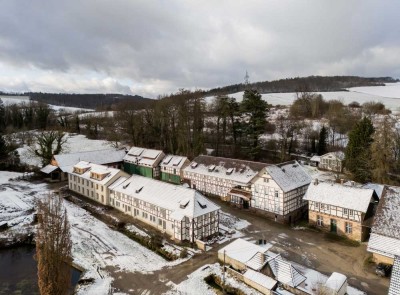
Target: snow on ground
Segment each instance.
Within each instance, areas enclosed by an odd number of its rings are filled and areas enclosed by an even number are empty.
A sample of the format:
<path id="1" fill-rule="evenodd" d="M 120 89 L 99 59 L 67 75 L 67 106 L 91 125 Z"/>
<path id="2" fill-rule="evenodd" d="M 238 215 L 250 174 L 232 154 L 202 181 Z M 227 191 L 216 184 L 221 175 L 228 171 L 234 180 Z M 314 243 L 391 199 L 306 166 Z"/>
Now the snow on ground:
<path id="1" fill-rule="evenodd" d="M 168 285 L 172 286 L 172 290 L 165 293 L 165 295 L 173 295 L 177 294 L 182 295 L 213 295 L 217 294 L 212 287 L 209 286 L 204 280 L 204 278 L 211 274 L 214 274 L 222 278 L 221 266 L 217 263 L 210 265 L 206 265 L 200 268 L 194 272 L 188 275 L 188 279 L 184 281 L 177 285 L 171 282 L 168 283 Z M 226 283 L 231 286 L 237 288 L 241 289 L 245 294 L 254 295 L 262 294 L 252 288 L 247 286 L 245 283 L 237 281 L 235 278 L 226 273 Z"/>
<path id="2" fill-rule="evenodd" d="M 335 181 L 337 177 L 338 173 L 336 172 L 328 171 L 324 171 L 320 170 L 316 167 L 308 165 L 302 165 L 302 166 L 308 173 L 312 178 L 313 179 L 317 179 L 320 181 Z M 339 174 L 339 178 L 341 175 L 342 174 Z"/>
<path id="3" fill-rule="evenodd" d="M 358 87 L 347 89 L 350 91 L 322 92 L 316 92 L 317 94 L 321 94 L 325 100 L 333 100 L 337 99 L 342 100 L 344 104 L 348 104 L 354 101 L 356 101 L 362 104 L 366 102 L 373 101 L 382 102 L 389 109 L 395 111 L 400 108 L 400 83 L 394 83 L 397 85 L 388 84 L 388 86 Z M 273 105 L 291 105 L 296 98 L 296 93 L 292 92 L 293 93 L 272 93 L 262 94 L 262 99 Z M 230 97 L 234 97 L 239 103 L 243 98 L 244 92 L 236 92 L 238 93 L 229 94 Z M 215 96 L 209 96 L 204 98 L 207 103 L 211 103 Z"/>
<path id="4" fill-rule="evenodd" d="M 58 112 L 66 112 L 70 113 L 83 112 L 91 112 L 95 111 L 93 109 L 83 108 L 73 107 L 63 106 L 53 105 L 49 104 L 49 107 L 54 110 Z"/>
<path id="5" fill-rule="evenodd" d="M 6 96 L 0 95 L 0 99 L 2 100 L 4 105 L 8 105 L 24 103 L 28 103 L 29 101 L 29 96 Z"/>
<path id="6" fill-rule="evenodd" d="M 105 140 L 98 140 L 88 139 L 85 135 L 70 134 L 66 134 L 67 138 L 67 141 L 64 147 L 64 151 L 61 153 L 72 153 L 88 151 L 96 150 L 100 150 L 112 147 L 110 142 Z M 29 146 L 25 144 L 23 147 L 17 149 L 20 156 L 21 162 L 26 164 L 41 167 L 41 163 L 40 158 L 32 154 L 29 149 Z"/>
<path id="7" fill-rule="evenodd" d="M 113 116 L 117 113 L 114 111 L 106 111 L 104 112 L 93 112 L 80 114 L 77 116 L 81 119 L 83 119 L 93 117 L 115 117 Z"/>

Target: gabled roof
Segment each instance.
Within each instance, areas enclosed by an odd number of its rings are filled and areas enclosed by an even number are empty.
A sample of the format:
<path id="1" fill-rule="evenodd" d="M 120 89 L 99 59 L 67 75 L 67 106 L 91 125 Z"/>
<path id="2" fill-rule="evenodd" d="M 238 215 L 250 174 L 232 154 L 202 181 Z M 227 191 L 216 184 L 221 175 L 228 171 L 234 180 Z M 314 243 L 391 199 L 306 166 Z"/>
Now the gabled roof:
<path id="1" fill-rule="evenodd" d="M 213 176 L 224 179 L 228 179 L 241 184 L 247 184 L 262 170 L 269 164 L 258 162 L 246 161 L 242 160 L 227 158 L 200 155 L 193 160 L 190 165 L 185 168 L 184 171 L 190 173 L 194 172 L 203 175 Z"/>
<path id="2" fill-rule="evenodd" d="M 327 287 L 332 290 L 336 292 L 339 292 L 343 286 L 347 281 L 347 277 L 341 273 L 333 272 L 331 276 L 328 279 L 325 284 L 325 287 Z"/>
<path id="3" fill-rule="evenodd" d="M 362 185 L 362 188 L 366 188 L 373 189 L 375 192 L 378 198 L 380 199 L 382 195 L 385 188 L 385 185 L 374 183 L 369 183 Z"/>
<path id="4" fill-rule="evenodd" d="M 161 159 L 163 158 L 164 154 L 161 150 L 157 150 L 138 147 L 132 147 L 124 157 L 123 160 L 140 166 L 148 166 L 153 167 L 157 166 Z"/>
<path id="5" fill-rule="evenodd" d="M 390 257 L 394 257 L 394 255 L 400 256 L 400 187 L 389 186 L 385 189 L 381 199 L 375 216 L 370 239 L 368 245 L 368 251 L 375 252 Z"/>
<path id="6" fill-rule="evenodd" d="M 321 159 L 326 158 L 334 158 L 342 161 L 343 159 L 344 161 L 345 155 L 343 152 L 339 151 L 337 152 L 331 152 L 320 156 Z"/>
<path id="7" fill-rule="evenodd" d="M 285 260 L 278 254 L 268 262 L 269 265 L 274 275 L 276 280 L 284 284 L 286 284 L 292 287 L 296 287 L 306 280 L 307 278 L 303 275 L 289 262 Z"/>
<path id="8" fill-rule="evenodd" d="M 74 166 L 81 168 L 87 168 L 88 170 L 82 174 L 80 174 L 73 172 L 73 168 L 69 173 L 91 181 L 92 182 L 104 185 L 110 182 L 113 177 L 120 173 L 124 175 L 128 175 L 126 173 L 118 169 L 113 168 L 84 161 L 77 162 Z M 97 173 L 102 175 L 106 174 L 106 175 L 102 180 L 98 180 L 93 178 L 91 178 L 91 173 Z"/>
<path id="9" fill-rule="evenodd" d="M 187 160 L 187 157 L 180 156 L 168 154 L 164 158 L 160 163 L 161 168 L 162 167 L 166 167 L 180 169 L 184 165 Z"/>
<path id="10" fill-rule="evenodd" d="M 269 165 L 266 169 L 268 173 L 271 177 L 278 185 L 284 192 L 288 192 L 294 189 L 310 184 L 312 179 L 310 175 L 305 171 L 297 161 L 292 161 L 274 165 Z"/>
<path id="11" fill-rule="evenodd" d="M 308 201 L 312 201 L 340 207 L 358 211 L 366 213 L 370 203 L 374 195 L 374 190 L 361 188 L 350 186 L 345 186 L 341 184 L 324 182 L 318 182 L 320 183 L 313 182 L 309 186 L 307 191 L 303 199 Z"/>
<path id="12" fill-rule="evenodd" d="M 58 167 L 56 166 L 54 166 L 50 164 L 47 165 L 41 169 L 39 170 L 42 172 L 46 174 L 49 174 L 54 171 L 58 169 Z"/>
<path id="13" fill-rule="evenodd" d="M 242 275 L 246 278 L 256 283 L 261 286 L 265 287 L 266 289 L 271 290 L 276 286 L 277 282 L 277 281 L 259 272 L 255 271 L 251 269 L 247 269 L 247 271 Z"/>
<path id="14" fill-rule="evenodd" d="M 224 253 L 225 250 L 225 255 L 250 267 L 257 270 L 260 269 L 261 264 L 265 265 L 261 258 L 256 256 L 260 253 L 265 255 L 272 246 L 268 244 L 267 247 L 262 247 L 253 243 L 252 243 L 240 238 L 239 238 L 234 241 L 218 251 L 218 253 Z M 265 256 L 265 262 L 267 259 Z"/>
<path id="15" fill-rule="evenodd" d="M 320 160 L 320 156 L 314 155 L 315 156 L 311 157 L 310 161 L 319 162 L 320 162 L 321 158 Z"/>
<path id="16" fill-rule="evenodd" d="M 149 203 L 160 207 L 172 211 L 170 217 L 176 220 L 182 220 L 184 217 L 193 218 L 221 209 L 219 207 L 199 193 L 196 190 L 163 182 L 138 175 L 133 175 L 128 178 L 124 177 L 118 180 L 109 187 L 109 189 Z"/>
<path id="17" fill-rule="evenodd" d="M 101 150 L 97 150 L 84 152 L 65 154 L 60 154 L 52 156 L 57 163 L 59 168 L 64 172 L 70 172 L 75 164 L 80 161 L 85 161 L 97 164 L 107 164 L 121 162 L 126 154 L 124 149 L 120 150 L 112 149 L 105 149 Z"/>
<path id="18" fill-rule="evenodd" d="M 400 295 L 400 256 L 396 256 L 394 260 L 394 264 L 393 266 L 391 275 L 389 288 L 388 295 Z"/>

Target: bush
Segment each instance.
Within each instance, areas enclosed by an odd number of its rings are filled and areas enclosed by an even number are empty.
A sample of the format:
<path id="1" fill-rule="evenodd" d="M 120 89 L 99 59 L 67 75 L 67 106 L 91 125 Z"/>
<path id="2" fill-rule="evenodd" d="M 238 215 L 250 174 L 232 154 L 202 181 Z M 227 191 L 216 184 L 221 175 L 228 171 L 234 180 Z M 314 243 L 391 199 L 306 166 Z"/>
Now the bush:
<path id="1" fill-rule="evenodd" d="M 180 253 L 179 257 L 182 258 L 182 259 L 187 257 L 188 256 L 188 252 L 186 248 L 183 248 L 181 252 Z"/>

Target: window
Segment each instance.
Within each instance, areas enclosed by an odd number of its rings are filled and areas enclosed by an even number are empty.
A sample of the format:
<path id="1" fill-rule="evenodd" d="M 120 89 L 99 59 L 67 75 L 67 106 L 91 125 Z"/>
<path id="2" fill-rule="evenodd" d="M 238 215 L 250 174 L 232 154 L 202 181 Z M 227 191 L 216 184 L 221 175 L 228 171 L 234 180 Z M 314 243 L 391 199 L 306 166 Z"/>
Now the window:
<path id="1" fill-rule="evenodd" d="M 349 215 L 352 216 L 354 215 L 354 211 L 353 210 L 349 210 Z"/>
<path id="2" fill-rule="evenodd" d="M 351 234 L 352 232 L 352 224 L 348 222 L 346 222 L 345 225 L 345 231 L 347 234 Z"/>
<path id="3" fill-rule="evenodd" d="M 344 215 L 348 215 L 348 209 L 344 208 L 343 211 Z"/>
<path id="4" fill-rule="evenodd" d="M 278 194 L 280 193 L 277 191 L 274 192 L 275 198 L 278 198 L 280 196 Z"/>
<path id="5" fill-rule="evenodd" d="M 323 226 L 323 217 L 319 215 L 317 215 L 317 226 Z"/>
<path id="6" fill-rule="evenodd" d="M 329 205 L 325 205 L 325 206 L 324 210 L 329 211 L 330 207 Z"/>
<path id="7" fill-rule="evenodd" d="M 315 203 L 315 208 L 319 210 L 320 206 L 320 203 L 318 202 Z"/>

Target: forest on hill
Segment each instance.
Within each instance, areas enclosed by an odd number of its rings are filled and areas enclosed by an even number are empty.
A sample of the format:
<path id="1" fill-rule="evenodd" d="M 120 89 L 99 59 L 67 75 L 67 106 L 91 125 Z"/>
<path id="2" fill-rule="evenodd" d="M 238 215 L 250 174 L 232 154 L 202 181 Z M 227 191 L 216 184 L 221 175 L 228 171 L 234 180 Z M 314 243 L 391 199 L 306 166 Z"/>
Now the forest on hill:
<path id="1" fill-rule="evenodd" d="M 294 92 L 308 90 L 306 91 L 317 92 L 342 91 L 350 87 L 373 86 L 382 86 L 386 83 L 392 83 L 397 82 L 400 80 L 389 77 L 373 77 L 343 76 L 311 76 L 307 77 L 300 77 L 283 79 L 271 81 L 257 82 L 251 83 L 247 85 L 243 83 L 226 86 L 212 89 L 207 91 L 207 95 L 221 95 L 234 93 L 243 91 L 249 88 L 256 90 L 260 93 L 275 93 Z"/>
<path id="2" fill-rule="evenodd" d="M 77 94 L 55 93 L 50 93 L 33 92 L 24 94 L 29 96 L 31 100 L 54 105 L 73 107 L 87 108 L 92 109 L 108 109 L 112 105 L 117 103 L 126 102 L 137 104 L 144 104 L 153 100 L 137 95 L 109 94 Z"/>

